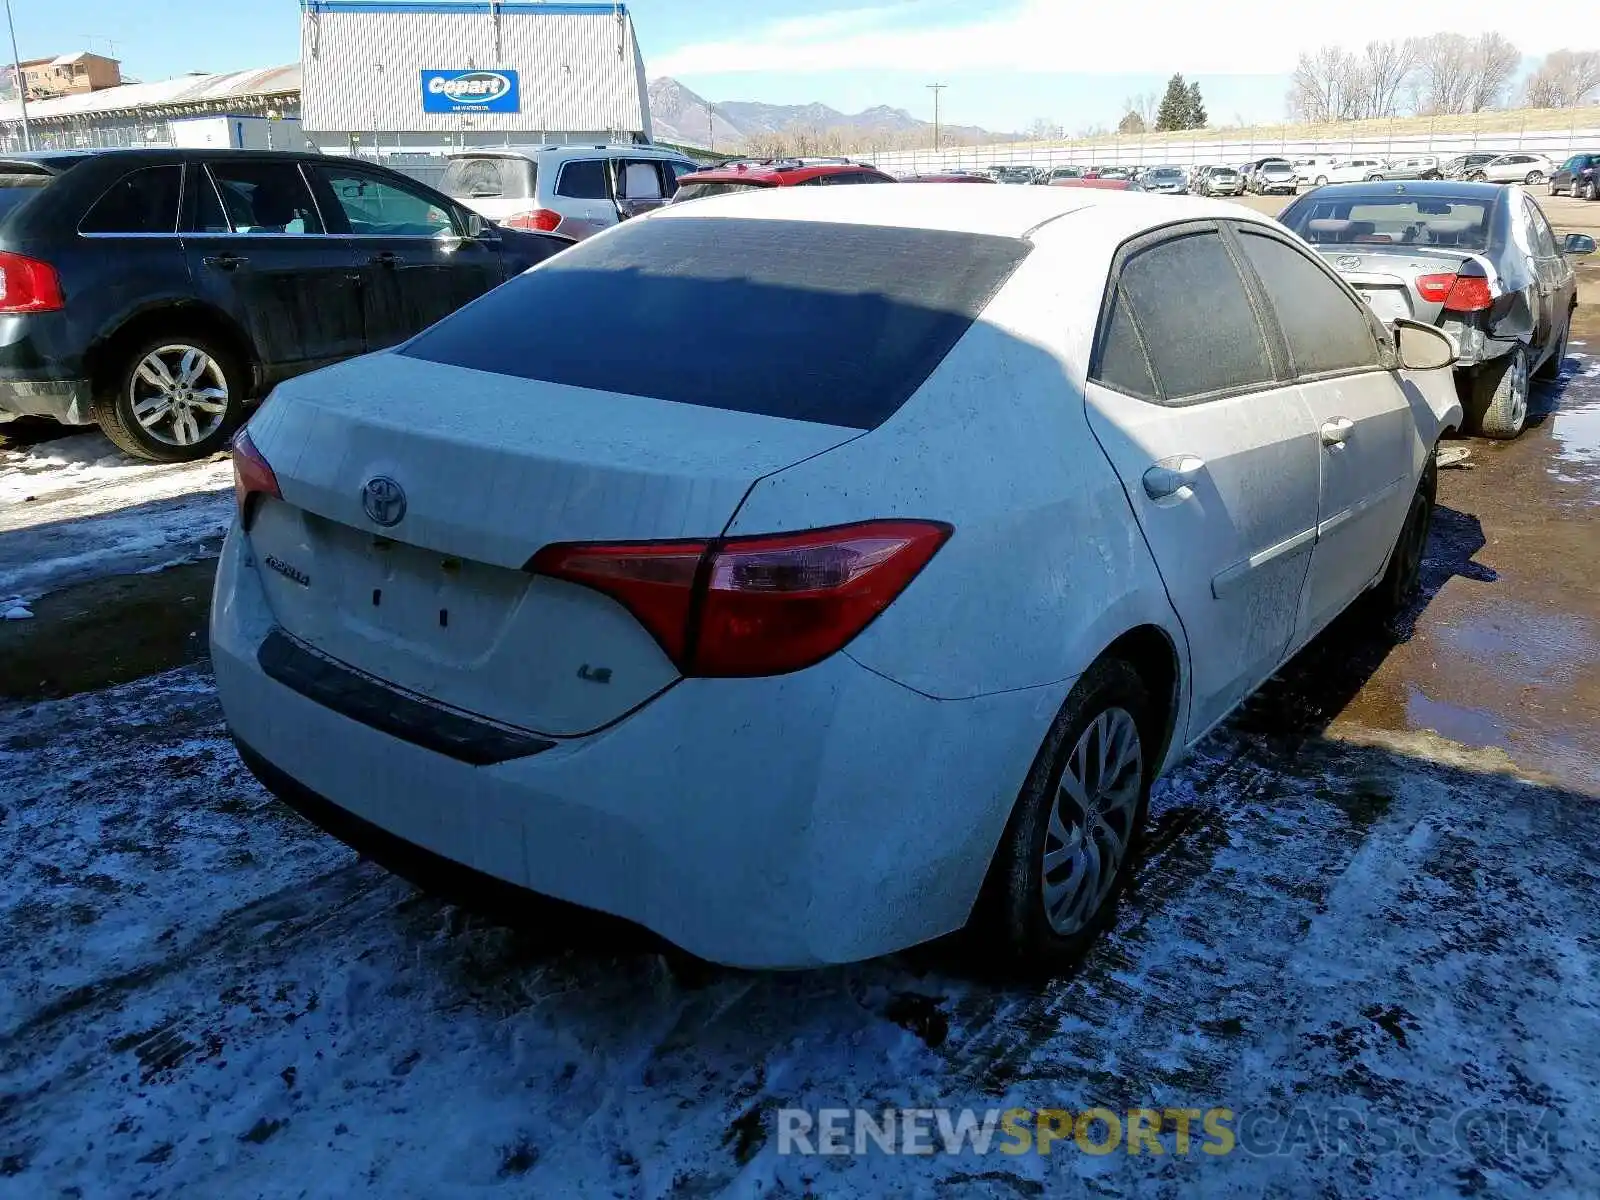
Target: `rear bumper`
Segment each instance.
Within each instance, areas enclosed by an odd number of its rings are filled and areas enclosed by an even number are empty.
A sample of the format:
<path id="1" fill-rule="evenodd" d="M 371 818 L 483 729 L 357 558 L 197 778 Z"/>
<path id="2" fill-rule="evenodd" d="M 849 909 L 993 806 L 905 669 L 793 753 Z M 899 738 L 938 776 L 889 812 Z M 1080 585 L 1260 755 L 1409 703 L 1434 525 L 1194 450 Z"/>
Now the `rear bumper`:
<path id="1" fill-rule="evenodd" d="M 87 380 L 27 380 L 0 374 L 0 421 L 24 416 L 45 417 L 70 425 L 92 424 L 90 384 Z"/>
<path id="2" fill-rule="evenodd" d="M 267 786 L 348 842 L 380 840 L 388 850 L 427 855 L 494 879 L 634 921 L 704 959 L 748 968 L 802 967 L 871 957 L 938 936 L 964 925 L 1035 751 L 1070 684 L 957 702 L 932 700 L 868 671 L 843 654 L 790 676 L 742 680 L 685 680 L 615 726 L 526 757 L 477 766 L 414 744 L 317 703 L 263 671 L 258 656 L 274 625 L 247 549 L 235 529 L 219 563 L 211 636 L 217 686 L 230 728 Z"/>

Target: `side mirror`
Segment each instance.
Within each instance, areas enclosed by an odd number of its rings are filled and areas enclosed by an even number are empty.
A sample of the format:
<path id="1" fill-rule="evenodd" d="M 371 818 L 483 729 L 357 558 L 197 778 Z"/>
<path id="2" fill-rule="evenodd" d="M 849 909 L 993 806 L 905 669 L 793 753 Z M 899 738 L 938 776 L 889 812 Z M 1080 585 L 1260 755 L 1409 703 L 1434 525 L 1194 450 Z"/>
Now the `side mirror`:
<path id="1" fill-rule="evenodd" d="M 1586 234 L 1570 233 L 1565 236 L 1562 248 L 1562 254 L 1570 256 L 1577 256 L 1596 253 L 1597 245 L 1595 238 Z"/>
<path id="2" fill-rule="evenodd" d="M 1401 368 L 1412 370 L 1432 370 L 1452 366 L 1460 356 L 1457 346 L 1449 336 L 1433 326 L 1402 318 L 1394 321 L 1396 348 Z"/>
<path id="3" fill-rule="evenodd" d="M 468 239 L 481 241 L 496 239 L 495 227 L 480 214 L 470 210 L 466 216 L 466 235 Z"/>

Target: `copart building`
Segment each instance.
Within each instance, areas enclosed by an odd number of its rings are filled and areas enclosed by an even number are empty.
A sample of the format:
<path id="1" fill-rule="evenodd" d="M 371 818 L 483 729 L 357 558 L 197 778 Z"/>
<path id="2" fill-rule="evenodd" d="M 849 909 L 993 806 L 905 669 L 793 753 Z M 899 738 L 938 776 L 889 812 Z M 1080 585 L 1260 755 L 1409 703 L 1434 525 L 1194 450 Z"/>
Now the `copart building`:
<path id="1" fill-rule="evenodd" d="M 645 69 L 627 7 L 619 3 L 533 3 L 526 0 L 301 0 L 301 64 L 222 75 L 193 75 L 158 82 L 129 84 L 28 103 L 33 145 L 50 148 L 188 144 L 305 149 L 378 158 L 426 179 L 441 169 L 443 152 L 463 146 L 541 142 L 651 141 Z M 22 149 L 20 106 L 13 100 L 0 103 L 0 150 Z"/>

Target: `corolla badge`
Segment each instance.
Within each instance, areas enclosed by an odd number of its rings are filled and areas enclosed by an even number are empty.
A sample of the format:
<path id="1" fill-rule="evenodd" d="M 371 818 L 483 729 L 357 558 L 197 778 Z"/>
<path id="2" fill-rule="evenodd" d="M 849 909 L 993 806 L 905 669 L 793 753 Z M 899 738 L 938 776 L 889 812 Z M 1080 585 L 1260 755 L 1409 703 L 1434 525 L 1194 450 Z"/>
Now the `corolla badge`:
<path id="1" fill-rule="evenodd" d="M 441 94 L 453 101 L 488 104 L 509 94 L 513 86 L 512 80 L 507 76 L 498 72 L 486 71 L 473 71 L 447 78 L 435 74 L 428 82 L 428 90 L 435 94 Z"/>
<path id="2" fill-rule="evenodd" d="M 1343 269 L 1355 269 L 1361 266 L 1362 260 L 1359 256 L 1345 255 L 1336 259 L 1337 266 Z"/>
<path id="3" fill-rule="evenodd" d="M 380 475 L 367 480 L 362 489 L 362 501 L 364 510 L 369 518 L 378 525 L 388 527 L 396 525 L 406 514 L 407 502 L 405 492 L 394 479 Z"/>

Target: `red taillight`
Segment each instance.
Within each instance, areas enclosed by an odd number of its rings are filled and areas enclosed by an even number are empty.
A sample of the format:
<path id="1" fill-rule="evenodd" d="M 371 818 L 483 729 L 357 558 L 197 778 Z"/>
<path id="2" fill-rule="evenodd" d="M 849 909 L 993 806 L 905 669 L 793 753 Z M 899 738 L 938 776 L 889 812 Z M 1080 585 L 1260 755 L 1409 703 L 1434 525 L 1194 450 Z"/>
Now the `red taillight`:
<path id="1" fill-rule="evenodd" d="M 562 221 L 561 214 L 552 210 L 541 208 L 512 215 L 499 222 L 503 227 L 548 232 L 554 231 Z"/>
<path id="2" fill-rule="evenodd" d="M 1430 303 L 1442 303 L 1449 297 L 1458 277 L 1452 272 L 1425 275 L 1417 277 L 1415 284 L 1418 293 L 1422 299 Z"/>
<path id="3" fill-rule="evenodd" d="M 1458 275 L 1443 306 L 1447 311 L 1462 312 L 1481 311 L 1490 308 L 1493 300 L 1488 279 L 1480 275 Z"/>
<path id="4" fill-rule="evenodd" d="M 253 444 L 246 431 L 241 431 L 233 441 L 232 459 L 236 500 L 244 525 L 248 529 L 252 515 L 252 507 L 249 502 L 252 495 L 263 494 L 281 500 L 281 492 L 273 469 Z"/>
<path id="5" fill-rule="evenodd" d="M 22 313 L 52 311 L 62 309 L 64 305 L 58 273 L 47 263 L 10 252 L 0 252 L 0 313 Z"/>
<path id="6" fill-rule="evenodd" d="M 646 627 L 685 675 L 730 677 L 780 674 L 812 665 L 844 647 L 905 589 L 952 532 L 947 524 L 913 520 L 884 520 L 798 533 L 734 538 L 709 543 L 675 542 L 549 545 L 528 564 L 531 571 L 591 587 L 621 602 Z"/>

